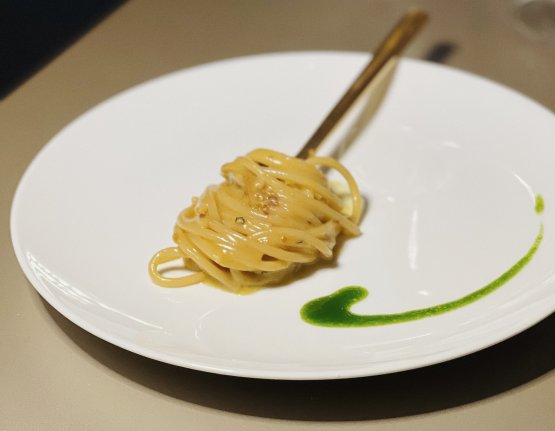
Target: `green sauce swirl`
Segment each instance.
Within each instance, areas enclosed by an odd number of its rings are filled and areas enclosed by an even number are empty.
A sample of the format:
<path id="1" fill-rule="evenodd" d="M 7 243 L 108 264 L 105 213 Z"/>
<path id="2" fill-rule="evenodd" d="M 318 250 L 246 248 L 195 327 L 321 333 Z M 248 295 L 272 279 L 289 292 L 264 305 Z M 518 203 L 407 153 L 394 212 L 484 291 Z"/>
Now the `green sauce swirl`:
<path id="1" fill-rule="evenodd" d="M 529 263 L 537 251 L 543 238 L 544 228 L 542 223 L 538 234 L 528 252 L 506 271 L 496 279 L 479 289 L 456 300 L 429 307 L 391 314 L 361 315 L 353 313 L 349 310 L 355 303 L 359 302 L 368 296 L 368 290 L 359 286 L 353 286 L 345 287 L 329 295 L 315 299 L 307 303 L 301 308 L 300 313 L 303 320 L 312 325 L 328 327 L 363 327 L 387 325 L 411 321 L 421 319 L 446 313 L 474 302 L 493 292 L 513 278 Z M 544 209 L 544 202 L 541 195 L 536 196 L 535 210 L 539 215 Z"/>
<path id="2" fill-rule="evenodd" d="M 544 203 L 543 196 L 539 194 L 536 196 L 535 205 L 535 210 L 537 214 L 539 214 L 543 213 L 544 209 Z"/>

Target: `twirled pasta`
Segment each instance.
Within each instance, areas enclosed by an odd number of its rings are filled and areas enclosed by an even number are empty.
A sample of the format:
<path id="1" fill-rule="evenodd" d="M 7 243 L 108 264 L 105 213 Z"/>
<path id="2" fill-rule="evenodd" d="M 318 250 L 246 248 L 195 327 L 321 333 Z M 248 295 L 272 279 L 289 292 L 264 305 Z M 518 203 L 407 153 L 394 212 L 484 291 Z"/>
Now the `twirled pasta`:
<path id="1" fill-rule="evenodd" d="M 356 183 L 346 168 L 333 158 L 312 156 L 303 160 L 270 150 L 259 149 L 222 166 L 222 174 L 226 181 L 216 186 L 209 186 L 199 198 L 193 198 L 191 205 L 180 213 L 174 229 L 173 239 L 177 246 L 164 249 L 155 254 L 149 264 L 149 274 L 156 284 L 167 287 L 180 287 L 198 283 L 209 278 L 217 281 L 230 290 L 237 291 L 246 286 L 262 286 L 277 283 L 300 266 L 313 263 L 319 259 L 331 259 L 338 235 L 355 236 L 359 234 L 358 224 L 362 209 L 361 197 Z M 319 166 L 336 170 L 344 177 L 350 190 L 351 210 L 347 215 L 344 202 L 330 187 Z M 177 259 L 183 259 L 185 268 L 193 272 L 189 275 L 170 279 L 160 273 L 159 265 Z"/>

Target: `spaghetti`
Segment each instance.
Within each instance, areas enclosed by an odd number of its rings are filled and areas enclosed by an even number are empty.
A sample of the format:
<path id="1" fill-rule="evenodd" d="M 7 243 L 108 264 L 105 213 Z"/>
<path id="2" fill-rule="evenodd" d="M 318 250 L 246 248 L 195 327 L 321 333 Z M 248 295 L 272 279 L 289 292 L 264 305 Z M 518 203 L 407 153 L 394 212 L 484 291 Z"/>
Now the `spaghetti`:
<path id="1" fill-rule="evenodd" d="M 201 196 L 193 198 L 191 205 L 180 213 L 174 228 L 173 239 L 176 246 L 163 249 L 154 255 L 149 264 L 149 274 L 156 284 L 166 287 L 180 287 L 214 279 L 230 290 L 238 292 L 242 287 L 276 284 L 303 265 L 311 264 L 320 259 L 331 259 L 338 235 L 355 236 L 359 234 L 358 224 L 362 209 L 361 197 L 356 183 L 347 169 L 333 158 L 311 156 L 304 160 L 269 150 L 259 149 L 222 166 L 223 182 L 216 186 L 209 186 Z M 329 187 L 326 177 L 318 167 L 336 170 L 345 180 L 349 189 L 350 205 Z M 184 268 L 193 271 L 189 275 L 173 278 L 163 276 L 160 265 L 178 259 L 183 259 Z"/>

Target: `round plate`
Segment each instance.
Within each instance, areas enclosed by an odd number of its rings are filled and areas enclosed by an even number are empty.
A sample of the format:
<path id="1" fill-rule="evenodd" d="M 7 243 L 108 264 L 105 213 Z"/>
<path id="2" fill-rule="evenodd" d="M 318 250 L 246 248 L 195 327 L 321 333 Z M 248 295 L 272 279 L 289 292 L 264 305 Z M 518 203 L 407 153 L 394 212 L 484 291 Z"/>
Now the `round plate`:
<path id="1" fill-rule="evenodd" d="M 11 224 L 12 238 L 19 263 L 35 289 L 62 314 L 92 334 L 128 350 L 167 363 L 221 374 L 276 379 L 333 379 L 389 373 L 437 363 L 481 349 L 516 334 L 550 314 L 555 309 L 555 228 L 551 206 L 555 204 L 555 116 L 534 102 L 506 88 L 460 71 L 413 60 L 401 60 L 379 111 L 365 127 L 358 126 L 356 139 L 341 159 L 355 177 L 368 204 L 360 237 L 347 241 L 335 263 L 287 285 L 240 297 L 206 284 L 173 290 L 154 285 L 147 275 L 147 262 L 154 252 L 171 244 L 172 228 L 178 212 L 209 184 L 220 182 L 219 166 L 259 146 L 295 154 L 367 61 L 367 54 L 318 52 L 273 54 L 229 60 L 181 71 L 135 87 L 95 107 L 65 128 L 39 153 L 22 178 L 13 201 Z M 360 328 L 329 328 L 313 326 L 301 320 L 299 312 L 304 303 L 352 284 L 368 288 L 370 296 L 352 308 L 360 314 L 393 313 L 435 305 L 460 298 L 497 278 L 528 252 L 542 223 L 546 226 L 543 242 L 531 262 L 514 279 L 479 301 L 443 315 L 395 325 Z M 535 195 L 542 194 L 547 208 L 540 216 L 534 210 Z M 354 135 L 348 131 L 335 137 L 332 146 Z"/>

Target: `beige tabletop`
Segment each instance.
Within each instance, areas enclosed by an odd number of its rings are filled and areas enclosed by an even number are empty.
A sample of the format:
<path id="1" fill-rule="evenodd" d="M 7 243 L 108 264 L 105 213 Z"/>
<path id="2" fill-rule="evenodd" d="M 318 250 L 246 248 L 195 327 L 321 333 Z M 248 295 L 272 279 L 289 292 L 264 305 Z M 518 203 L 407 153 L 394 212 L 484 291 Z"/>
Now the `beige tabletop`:
<path id="1" fill-rule="evenodd" d="M 125 429 L 148 430 L 323 430 L 555 430 L 555 343 L 555 319 L 553 315 L 527 331 L 489 349 L 450 362 L 404 373 L 342 381 L 298 382 L 265 381 L 221 376 L 171 366 L 135 355 L 96 338 L 67 320 L 40 298 L 24 276 L 13 253 L 9 233 L 9 210 L 17 182 L 32 158 L 53 135 L 80 114 L 114 94 L 153 77 L 201 63 L 243 55 L 290 50 L 370 50 L 408 5 L 418 3 L 431 13 L 432 22 L 407 51 L 408 57 L 443 57 L 445 63 L 502 82 L 554 110 L 555 39 L 545 39 L 527 28 L 515 15 L 515 2 L 508 0 L 282 0 L 229 0 L 144 1 L 124 5 L 0 103 L 0 430 L 100 430 Z"/>

